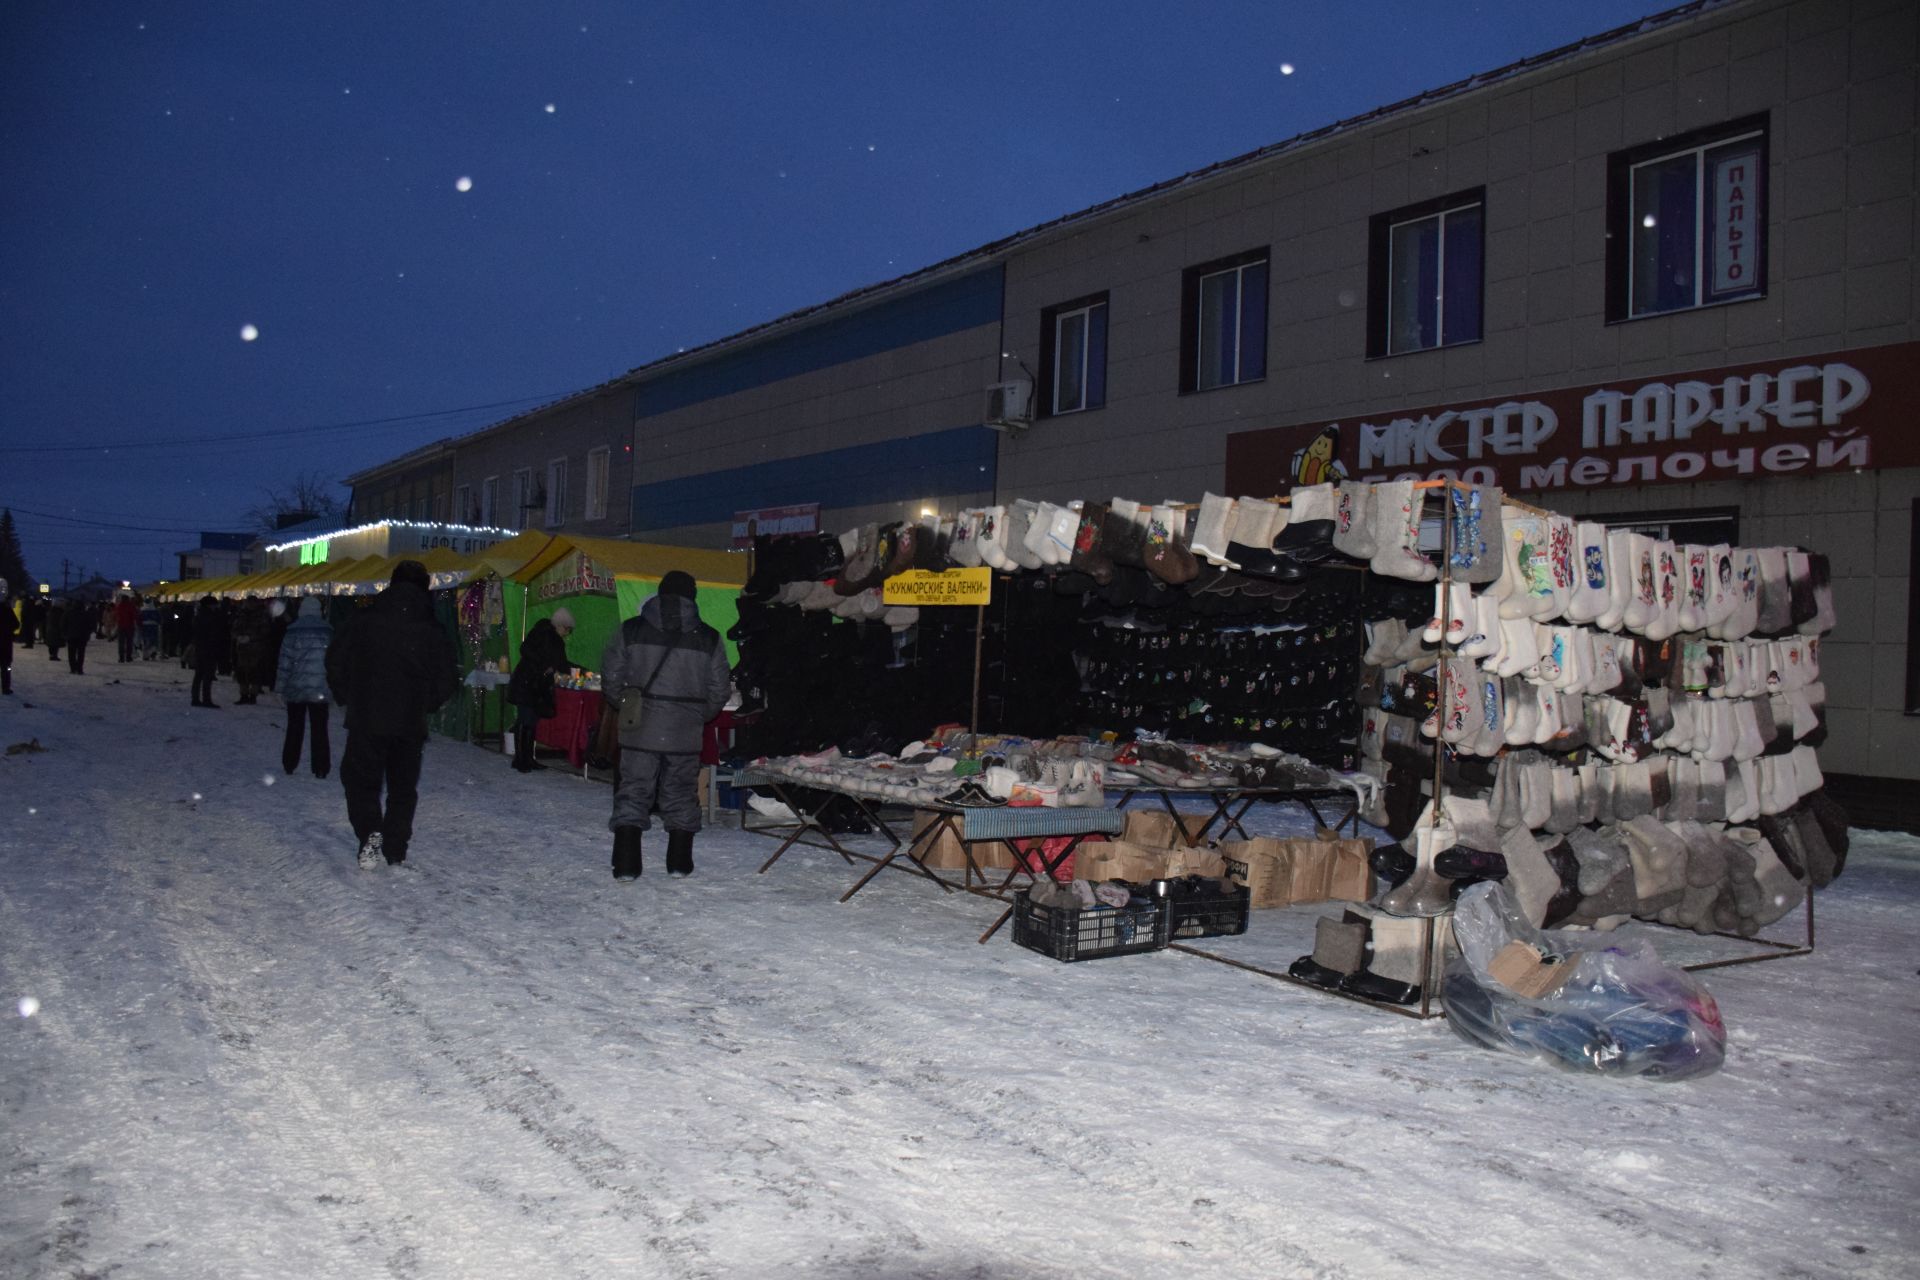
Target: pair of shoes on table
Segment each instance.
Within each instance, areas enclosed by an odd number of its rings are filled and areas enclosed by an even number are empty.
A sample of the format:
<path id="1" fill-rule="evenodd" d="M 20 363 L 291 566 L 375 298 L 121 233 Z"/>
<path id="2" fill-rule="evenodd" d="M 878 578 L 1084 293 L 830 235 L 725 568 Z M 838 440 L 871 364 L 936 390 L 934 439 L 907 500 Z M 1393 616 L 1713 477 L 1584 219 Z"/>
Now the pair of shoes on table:
<path id="1" fill-rule="evenodd" d="M 941 803 L 963 807 L 999 807 L 1007 804 L 1007 800 L 994 795 L 978 782 L 969 778 L 953 790 L 940 798 Z"/>

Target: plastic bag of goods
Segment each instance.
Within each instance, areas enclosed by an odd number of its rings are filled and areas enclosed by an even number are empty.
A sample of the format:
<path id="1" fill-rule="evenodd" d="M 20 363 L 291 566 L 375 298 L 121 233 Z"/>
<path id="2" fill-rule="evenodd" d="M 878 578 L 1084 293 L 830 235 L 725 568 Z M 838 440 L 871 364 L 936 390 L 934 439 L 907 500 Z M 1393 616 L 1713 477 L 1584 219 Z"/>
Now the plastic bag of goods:
<path id="1" fill-rule="evenodd" d="M 1449 1024 L 1466 1040 L 1494 1049 L 1540 1059 L 1564 1070 L 1672 1082 L 1711 1073 L 1724 1061 L 1725 1030 L 1714 998 L 1694 976 L 1662 962 L 1651 945 L 1641 940 L 1570 931 L 1539 931 L 1528 922 L 1505 883 L 1476 884 L 1462 893 L 1455 907 L 1454 930 L 1459 952 L 1447 961 L 1443 989 Z"/>

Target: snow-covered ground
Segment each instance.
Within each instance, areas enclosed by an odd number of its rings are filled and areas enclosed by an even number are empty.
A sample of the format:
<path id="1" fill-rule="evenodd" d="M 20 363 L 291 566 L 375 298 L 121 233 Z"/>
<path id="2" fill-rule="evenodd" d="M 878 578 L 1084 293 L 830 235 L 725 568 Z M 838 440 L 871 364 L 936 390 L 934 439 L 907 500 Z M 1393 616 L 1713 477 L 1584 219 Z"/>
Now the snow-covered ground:
<path id="1" fill-rule="evenodd" d="M 1816 955 L 1708 974 L 1732 1034 L 1724 1072 L 1671 1086 L 1580 1079 L 1469 1047 L 1439 1023 L 1416 1024 L 1175 952 L 1067 966 L 978 934 L 999 907 L 889 872 L 846 906 L 834 901 L 856 874 L 828 852 L 799 849 L 756 876 L 771 844 L 733 831 L 703 835 L 694 880 L 666 882 L 655 838 L 645 879 L 623 887 L 608 877 L 607 790 L 557 771 L 518 776 L 500 755 L 437 739 L 428 752 L 414 855 L 405 872 L 360 873 L 337 781 L 280 775 L 278 706 L 190 710 L 185 672 L 171 664 L 119 666 L 100 653 L 81 678 L 32 650 L 16 656 L 16 697 L 0 701 L 0 745 L 36 739 L 47 751 L 0 757 L 0 1147 L 0 1274 L 11 1276 L 842 1277 L 1912 1276 L 1920 1273 L 1920 1127 L 1913 1090 L 1920 1047 L 1920 844 L 1906 837 L 1857 836 L 1848 872 L 1820 901 Z M 1280 967 L 1305 948 L 1315 911 L 1259 912 L 1247 937 L 1211 942 L 1221 953 Z M 1655 931 L 1671 957 L 1740 953 L 1741 945 Z"/>

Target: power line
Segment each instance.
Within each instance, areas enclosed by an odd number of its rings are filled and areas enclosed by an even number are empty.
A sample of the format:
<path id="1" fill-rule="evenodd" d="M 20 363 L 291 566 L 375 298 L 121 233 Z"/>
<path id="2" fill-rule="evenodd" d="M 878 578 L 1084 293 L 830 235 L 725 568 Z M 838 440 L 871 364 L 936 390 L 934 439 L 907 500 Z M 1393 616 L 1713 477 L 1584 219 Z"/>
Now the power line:
<path id="1" fill-rule="evenodd" d="M 327 432 L 370 428 L 446 417 L 458 414 L 548 402 L 561 397 L 550 394 L 413 414 L 286 429 L 278 431 L 247 432 L 140 441 L 123 441 L 78 445 L 71 444 L 47 445 L 0 446 L 0 454 L 63 453 L 92 452 L 113 449 L 155 449 L 243 441 L 262 441 Z"/>
<path id="2" fill-rule="evenodd" d="M 169 535 L 201 532 L 204 528 L 203 524 L 180 525 L 168 527 L 127 524 L 101 520 L 84 519 L 18 506 L 8 508 L 18 514 L 22 513 L 44 519 L 96 529 L 115 529 Z"/>

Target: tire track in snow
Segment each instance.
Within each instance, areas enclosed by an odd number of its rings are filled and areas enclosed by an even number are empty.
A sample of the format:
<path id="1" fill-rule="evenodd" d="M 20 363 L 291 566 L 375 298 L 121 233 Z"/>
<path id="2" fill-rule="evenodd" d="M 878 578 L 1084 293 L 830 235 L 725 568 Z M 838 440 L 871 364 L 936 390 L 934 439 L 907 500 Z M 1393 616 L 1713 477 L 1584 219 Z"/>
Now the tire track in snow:
<path id="1" fill-rule="evenodd" d="M 364 1234 L 377 1244 L 381 1257 L 361 1262 L 385 1274 L 408 1275 L 420 1270 L 433 1245 L 419 1233 L 409 1206 L 431 1203 L 437 1235 L 448 1235 L 446 1218 L 456 1218 L 453 1238 L 505 1248 L 507 1273 L 596 1275 L 597 1265 L 570 1254 L 563 1223 L 550 1221 L 546 1248 L 529 1251 L 518 1232 L 500 1230 L 520 1214 L 503 1205 L 479 1211 L 444 1190 L 455 1169 L 435 1170 L 419 1162 L 420 1149 L 383 1134 L 380 1101 L 365 1099 L 337 1068 L 335 1056 L 277 1046 L 276 1022 L 291 1023 L 272 984 L 235 984 L 231 974 L 252 972 L 261 960 L 253 935 L 221 934 L 210 939 L 196 921 L 179 931 L 176 948 L 194 975 L 221 1037 L 270 1080 L 273 1105 L 261 1113 L 281 1152 L 275 1163 L 294 1167 L 308 1187 L 346 1187 L 314 1197 L 334 1217 L 350 1246 Z M 305 914 L 275 931 L 265 962 L 338 967 L 338 981 L 363 986 L 370 1004 L 398 1017 L 414 1044 L 407 1065 L 415 1071 L 417 1089 L 433 1090 L 444 1084 L 417 1068 L 434 1059 L 454 1067 L 469 1090 L 539 1139 L 541 1148 L 573 1164 L 579 1139 L 567 1140 L 540 1122 L 542 1112 L 518 1100 L 527 1069 L 510 1062 L 483 1063 L 410 1001 L 394 968 L 393 920 L 382 918 L 379 895 L 396 887 L 374 877 L 403 875 L 417 885 L 418 872 L 362 874 L 349 854 L 302 853 L 288 849 L 273 830 L 242 815 L 236 818 L 253 846 L 270 852 L 270 861 L 248 867 L 247 881 L 268 886 L 264 903 L 302 903 Z M 588 1184 L 614 1194 L 617 1216 L 649 1218 L 661 1253 L 675 1255 L 665 1222 L 640 1191 L 603 1177 Z M 284 954 L 287 941 L 303 934 L 306 945 L 298 956 Z M 608 1168 L 631 1163 L 624 1152 L 602 1154 Z M 374 1024 L 382 1041 L 395 1035 L 391 1021 Z"/>

